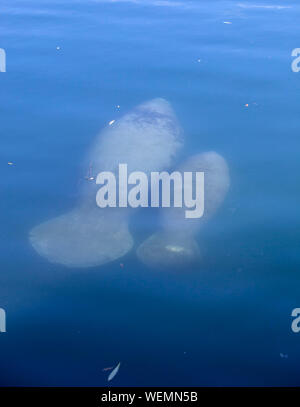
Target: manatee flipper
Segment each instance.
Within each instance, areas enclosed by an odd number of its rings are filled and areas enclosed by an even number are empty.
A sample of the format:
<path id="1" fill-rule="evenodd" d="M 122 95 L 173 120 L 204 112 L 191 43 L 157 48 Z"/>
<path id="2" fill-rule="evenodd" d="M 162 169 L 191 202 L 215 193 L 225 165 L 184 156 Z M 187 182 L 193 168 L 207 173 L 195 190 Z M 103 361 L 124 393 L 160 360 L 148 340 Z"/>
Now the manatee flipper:
<path id="1" fill-rule="evenodd" d="M 151 267 L 165 268 L 170 267 L 174 268 L 186 266 L 197 261 L 201 255 L 201 251 L 195 238 L 204 222 L 211 218 L 223 202 L 229 188 L 230 183 L 229 172 L 227 164 L 223 157 L 214 152 L 208 152 L 190 157 L 178 170 L 182 174 L 185 172 L 204 172 L 204 213 L 202 217 L 197 219 L 189 219 L 185 218 L 185 207 L 179 208 L 161 208 L 162 230 L 154 234 L 144 241 L 137 249 L 137 256 L 142 262 Z"/>

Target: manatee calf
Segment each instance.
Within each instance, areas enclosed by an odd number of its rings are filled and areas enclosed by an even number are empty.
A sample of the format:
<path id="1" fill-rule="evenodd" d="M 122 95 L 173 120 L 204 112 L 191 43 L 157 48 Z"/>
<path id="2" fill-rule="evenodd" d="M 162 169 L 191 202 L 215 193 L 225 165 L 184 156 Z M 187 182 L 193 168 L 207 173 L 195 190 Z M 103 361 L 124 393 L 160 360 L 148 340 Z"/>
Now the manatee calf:
<path id="1" fill-rule="evenodd" d="M 195 261 L 199 258 L 200 252 L 195 236 L 201 228 L 204 222 L 211 218 L 222 203 L 228 190 L 230 183 L 229 172 L 227 164 L 223 157 L 215 152 L 208 152 L 190 157 L 178 170 L 183 175 L 184 172 L 204 172 L 204 212 L 203 216 L 197 219 L 187 219 L 185 216 L 186 207 L 178 208 L 174 207 L 161 209 L 162 230 L 154 234 L 139 246 L 137 253 L 138 258 L 144 263 L 151 267 L 178 267 L 185 266 Z"/>
<path id="2" fill-rule="evenodd" d="M 171 166 L 176 155 L 182 144 L 181 130 L 170 105 L 165 99 L 154 99 L 140 105 L 120 119 L 113 122 L 98 136 L 86 160 L 91 166 L 95 175 L 90 174 L 82 188 L 81 197 L 76 207 L 68 213 L 43 223 L 33 228 L 30 233 L 30 241 L 35 250 L 42 256 L 46 257 L 49 261 L 71 267 L 85 267 L 101 265 L 112 261 L 126 254 L 133 247 L 133 240 L 128 229 L 128 220 L 131 208 L 99 208 L 96 203 L 96 195 L 99 187 L 96 183 L 96 174 L 105 171 L 109 171 L 117 175 L 119 163 L 126 163 L 129 171 L 142 171 L 149 175 L 151 171 L 160 171 Z"/>

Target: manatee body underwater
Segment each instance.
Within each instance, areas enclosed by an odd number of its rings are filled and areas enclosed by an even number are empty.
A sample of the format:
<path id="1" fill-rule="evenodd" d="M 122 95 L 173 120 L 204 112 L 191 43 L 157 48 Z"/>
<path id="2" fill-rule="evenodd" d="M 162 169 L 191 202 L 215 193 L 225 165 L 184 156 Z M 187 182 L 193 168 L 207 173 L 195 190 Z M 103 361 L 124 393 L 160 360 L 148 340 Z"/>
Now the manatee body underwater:
<path id="1" fill-rule="evenodd" d="M 162 229 L 158 232 L 153 234 L 140 245 L 137 250 L 137 256 L 142 262 L 150 267 L 159 268 L 178 268 L 186 266 L 199 260 L 201 252 L 195 238 L 204 223 L 208 221 L 215 213 L 224 200 L 230 185 L 229 169 L 225 160 L 222 156 L 217 153 L 212 151 L 199 154 L 193 156 L 188 159 L 176 170 L 182 174 L 185 172 L 204 172 L 204 212 L 203 216 L 197 219 L 189 219 L 185 218 L 185 207 L 179 208 L 174 207 L 160 209 Z"/>
<path id="2" fill-rule="evenodd" d="M 49 261 L 71 267 L 87 267 L 98 266 L 116 260 L 130 251 L 134 243 L 133 239 L 128 229 L 128 221 L 131 212 L 130 208 L 99 208 L 96 203 L 96 197 L 98 186 L 94 178 L 84 183 L 77 206 L 69 212 L 53 219 L 47 221 L 35 227 L 30 231 L 29 238 L 34 249 Z M 151 171 L 161 171 L 168 168 L 174 164 L 174 160 L 183 143 L 181 130 L 171 106 L 165 99 L 157 98 L 141 104 L 100 133 L 86 158 L 86 162 L 92 164 L 93 172 L 97 174 L 104 171 L 110 171 L 117 177 L 119 163 L 126 163 L 128 167 L 128 172 L 142 171 L 149 176 Z"/>

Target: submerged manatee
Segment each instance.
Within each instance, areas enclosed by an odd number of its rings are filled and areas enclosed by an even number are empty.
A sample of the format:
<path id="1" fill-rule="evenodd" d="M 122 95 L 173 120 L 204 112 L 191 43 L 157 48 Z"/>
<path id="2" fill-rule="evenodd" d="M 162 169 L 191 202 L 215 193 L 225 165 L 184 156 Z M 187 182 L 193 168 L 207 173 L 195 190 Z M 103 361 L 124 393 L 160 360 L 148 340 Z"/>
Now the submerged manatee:
<path id="1" fill-rule="evenodd" d="M 199 258 L 200 252 L 195 236 L 201 228 L 204 222 L 211 218 L 222 203 L 227 193 L 230 183 L 229 172 L 227 164 L 223 157 L 215 152 L 208 152 L 190 157 L 178 170 L 181 174 L 184 172 L 204 172 L 204 213 L 202 217 L 197 219 L 187 219 L 184 215 L 186 208 L 161 208 L 161 214 L 163 227 L 161 231 L 152 235 L 144 242 L 140 246 L 137 251 L 137 255 L 140 259 L 144 263 L 151 267 L 183 267 L 195 261 Z"/>
<path id="2" fill-rule="evenodd" d="M 96 195 L 99 188 L 95 181 L 95 177 L 90 177 L 83 187 L 77 207 L 68 213 L 43 223 L 33 228 L 30 233 L 30 241 L 35 250 L 42 256 L 46 257 L 49 261 L 71 267 L 85 267 L 101 265 L 112 261 L 126 254 L 133 247 L 133 240 L 128 229 L 129 208 L 99 208 L 96 203 Z M 169 103 L 163 99 L 154 99 L 140 105 L 107 128 L 103 130 L 96 140 L 87 158 L 86 162 L 91 164 L 95 175 L 103 171 L 111 171 L 117 176 L 119 163 L 124 163 L 128 165 L 128 172 L 137 171 L 142 171 L 149 175 L 151 171 L 160 171 L 171 166 L 175 156 L 182 145 L 181 131 L 173 111 Z"/>

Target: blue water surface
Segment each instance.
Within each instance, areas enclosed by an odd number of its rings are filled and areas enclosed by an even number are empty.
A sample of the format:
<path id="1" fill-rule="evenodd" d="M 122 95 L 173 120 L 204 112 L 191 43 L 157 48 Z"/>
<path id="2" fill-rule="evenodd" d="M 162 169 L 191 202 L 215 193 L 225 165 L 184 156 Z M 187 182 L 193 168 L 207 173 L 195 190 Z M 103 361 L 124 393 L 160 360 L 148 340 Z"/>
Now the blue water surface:
<path id="1" fill-rule="evenodd" d="M 0 18 L 0 45 L 7 53 L 7 73 L 0 73 L 1 147 L 0 251 L 1 255 L 0 305 L 7 313 L 7 333 L 0 333 L 0 385 L 16 386 L 106 386 L 108 373 L 101 370 L 121 362 L 120 370 L 110 386 L 287 386 L 300 384 L 300 335 L 291 331 L 291 311 L 300 305 L 300 218 L 299 213 L 300 191 L 300 124 L 299 117 L 300 73 L 291 72 L 292 50 L 300 47 L 299 30 L 300 7 L 298 1 L 280 0 L 27 0 L 2 0 Z M 50 263 L 35 252 L 28 241 L 28 233 L 33 226 L 70 209 L 77 198 L 81 162 L 100 129 L 138 104 L 153 97 L 163 97 L 171 102 L 185 132 L 185 155 L 214 149 L 228 160 L 231 176 L 231 188 L 222 208 L 202 231 L 198 239 L 205 254 L 197 266 L 180 270 L 151 270 L 137 260 L 134 249 L 122 259 L 99 268 L 72 269 Z M 138 215 L 131 226 L 136 232 L 136 248 L 155 228 L 147 217 Z"/>

